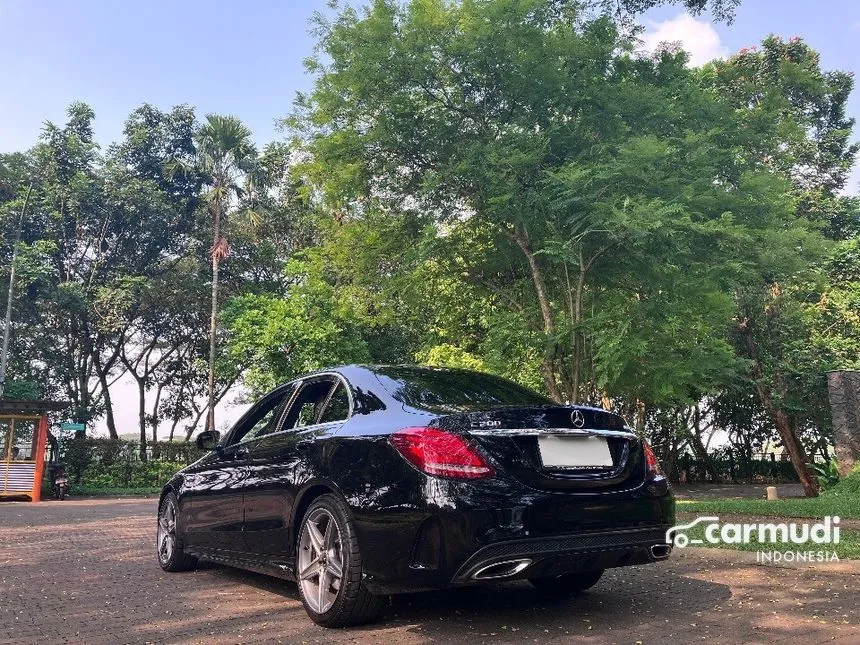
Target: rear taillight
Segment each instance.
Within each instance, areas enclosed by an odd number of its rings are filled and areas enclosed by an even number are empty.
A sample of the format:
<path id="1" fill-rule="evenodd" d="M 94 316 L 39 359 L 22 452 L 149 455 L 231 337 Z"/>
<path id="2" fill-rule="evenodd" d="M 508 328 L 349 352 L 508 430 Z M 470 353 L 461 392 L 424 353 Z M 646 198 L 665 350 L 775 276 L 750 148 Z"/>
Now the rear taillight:
<path id="1" fill-rule="evenodd" d="M 476 451 L 464 438 L 437 428 L 423 427 L 412 427 L 402 429 L 392 434 L 389 439 L 392 446 L 409 462 L 419 470 L 427 474 L 463 479 L 476 479 L 494 476 L 494 471 L 481 454 Z"/>
<path id="2" fill-rule="evenodd" d="M 647 471 L 653 475 L 662 475 L 662 470 L 658 460 L 653 450 L 647 442 L 643 440 L 642 442 L 644 451 Z"/>

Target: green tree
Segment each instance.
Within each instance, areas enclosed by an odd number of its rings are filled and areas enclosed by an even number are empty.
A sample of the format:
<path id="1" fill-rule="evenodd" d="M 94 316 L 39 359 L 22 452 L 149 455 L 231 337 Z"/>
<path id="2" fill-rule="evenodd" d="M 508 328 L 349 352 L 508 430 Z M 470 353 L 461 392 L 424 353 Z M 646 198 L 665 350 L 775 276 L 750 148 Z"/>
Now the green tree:
<path id="1" fill-rule="evenodd" d="M 761 164 L 787 181 L 795 212 L 833 240 L 855 237 L 860 229 L 856 199 L 841 195 L 859 147 L 851 141 L 854 120 L 846 116 L 846 103 L 854 83 L 850 73 L 821 70 L 819 54 L 797 37 L 786 41 L 772 35 L 763 41 L 761 48 L 747 48 L 725 61 L 715 61 L 701 69 L 702 84 L 733 106 L 746 135 L 739 148 L 752 164 Z M 769 270 L 750 273 L 737 292 L 737 327 L 733 336 L 739 354 L 747 360 L 751 370 L 745 385 L 754 392 L 789 454 L 808 495 L 816 494 L 817 481 L 806 465 L 808 450 L 826 444 L 830 426 L 823 371 L 839 366 L 824 359 L 836 357 L 832 352 L 810 350 L 822 341 L 812 303 L 828 301 L 827 272 L 809 272 L 810 266 L 783 266 L 780 250 L 786 248 L 777 229 L 769 241 L 772 265 Z M 801 246 L 813 264 L 824 259 L 821 246 L 808 241 Z M 736 385 L 728 390 L 729 407 L 748 398 Z M 834 302 L 840 302 L 843 290 L 834 289 Z"/>
<path id="2" fill-rule="evenodd" d="M 215 369 L 217 345 L 218 299 L 219 264 L 229 256 L 229 247 L 222 231 L 228 213 L 235 208 L 236 202 L 255 186 L 255 165 L 257 152 L 251 141 L 251 131 L 234 116 L 207 115 L 205 122 L 196 135 L 198 165 L 207 183 L 205 198 L 210 219 L 213 243 L 210 250 L 212 270 L 210 332 L 208 379 L 208 404 L 207 429 L 212 430 L 215 426 Z"/>
<path id="3" fill-rule="evenodd" d="M 527 278 L 516 282 L 521 295 L 510 295 L 510 280 L 496 280 L 497 295 L 539 326 L 543 349 L 540 369 L 545 390 L 556 399 L 579 400 L 583 388 L 585 305 L 592 271 L 637 271 L 641 277 L 658 278 L 649 257 L 672 244 L 690 261 L 683 273 L 690 285 L 706 274 L 692 271 L 698 249 L 682 247 L 708 226 L 718 226 L 719 199 L 729 206 L 725 186 L 740 187 L 736 165 L 725 152 L 712 156 L 724 143 L 728 114 L 694 84 L 681 56 L 638 59 L 623 53 L 629 44 L 607 18 L 569 20 L 573 4 L 499 1 L 445 5 L 415 1 L 404 7 L 377 1 L 363 16 L 346 9 L 333 23 L 321 26 L 321 48 L 331 62 L 310 64 L 320 74 L 313 93 L 300 103 L 299 125 L 306 126 L 315 165 L 310 168 L 334 207 L 359 218 L 374 208 L 415 208 L 436 214 L 436 225 L 484 241 L 467 261 L 469 275 L 486 277 L 503 270 L 497 263 L 499 252 L 508 259 L 506 273 Z M 603 386 L 617 376 L 604 372 Z M 619 268 L 618 255 L 632 259 Z M 726 346 L 713 348 L 722 357 Z M 715 176 L 726 182 L 714 187 Z"/>
<path id="4" fill-rule="evenodd" d="M 283 298 L 267 294 L 239 296 L 230 302 L 224 313 L 224 321 L 230 330 L 229 356 L 247 367 L 245 383 L 254 394 L 260 395 L 278 384 L 292 379 L 304 373 L 335 364 L 365 362 L 370 358 L 368 348 L 362 336 L 360 320 L 347 304 L 337 298 L 332 287 L 319 274 L 320 265 L 296 260 L 289 263 L 287 271 L 294 282 Z"/>
<path id="5" fill-rule="evenodd" d="M 644 432 L 647 407 L 691 406 L 745 374 L 751 358 L 737 339 L 734 320 L 745 296 L 778 284 L 791 291 L 808 288 L 814 261 L 825 249 L 786 172 L 754 151 L 762 133 L 754 134 L 744 111 L 687 66 L 684 53 L 661 52 L 650 58 L 631 55 L 629 38 L 605 17 L 595 17 L 579 5 L 541 0 L 446 3 L 377 1 L 362 13 L 347 8 L 330 23 L 319 23 L 320 59 L 309 63 L 317 81 L 291 122 L 306 139 L 311 161 L 305 169 L 340 222 L 421 211 L 429 217 L 428 257 L 415 268 L 481 291 L 480 339 L 457 343 L 458 348 L 483 358 L 492 370 L 502 357 L 529 356 L 547 393 L 558 400 L 586 400 L 620 406 Z M 837 117 L 830 133 L 841 142 L 841 123 Z M 778 112 L 788 132 L 793 116 Z M 788 426 L 785 442 L 798 435 Z M 793 458 L 800 473 L 806 465 Z"/>
<path id="6" fill-rule="evenodd" d="M 67 123 L 61 127 L 48 123 L 38 145 L 25 156 L 34 185 L 30 215 L 26 218 L 21 249 L 21 284 L 17 303 L 13 365 L 20 376 L 44 384 L 45 394 L 67 399 L 72 402 L 71 415 L 77 421 L 88 422 L 105 414 L 110 435 L 116 435 L 109 384 L 123 372 L 119 354 L 140 307 L 135 300 L 135 285 L 157 281 L 162 271 L 188 251 L 195 222 L 194 194 L 199 183 L 189 176 L 173 178 L 168 172 L 167 161 L 193 150 L 190 124 L 194 115 L 181 106 L 166 114 L 145 106 L 131 114 L 122 139 L 103 155 L 92 139 L 93 110 L 83 104 L 72 104 Z"/>
<path id="7" fill-rule="evenodd" d="M 860 224 L 854 199 L 841 195 L 860 146 L 851 140 L 855 120 L 847 116 L 847 101 L 854 85 L 853 76 L 847 72 L 822 70 L 820 64 L 820 54 L 797 36 L 787 41 L 773 34 L 762 41 L 761 47 L 746 48 L 726 60 L 717 60 L 705 66 L 701 72 L 702 82 L 735 108 L 747 134 L 743 151 L 754 161 L 765 165 L 789 180 L 798 213 L 821 225 L 831 239 L 846 239 L 860 233 Z"/>

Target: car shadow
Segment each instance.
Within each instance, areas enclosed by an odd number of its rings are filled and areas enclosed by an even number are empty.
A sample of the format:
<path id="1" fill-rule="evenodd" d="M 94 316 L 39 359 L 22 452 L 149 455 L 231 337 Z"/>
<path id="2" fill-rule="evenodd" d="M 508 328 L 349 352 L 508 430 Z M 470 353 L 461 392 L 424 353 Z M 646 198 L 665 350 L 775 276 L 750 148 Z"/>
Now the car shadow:
<path id="1" fill-rule="evenodd" d="M 241 569 L 218 563 L 206 561 L 200 561 L 195 569 L 199 572 L 210 572 L 214 575 L 222 577 L 231 582 L 253 586 L 259 590 L 268 592 L 282 597 L 289 600 L 300 601 L 298 591 L 295 583 L 271 576 Z"/>
<path id="2" fill-rule="evenodd" d="M 685 577 L 666 578 L 655 581 L 652 577 L 630 568 L 607 572 L 594 588 L 573 596 L 553 597 L 540 593 L 525 581 L 486 586 L 463 587 L 440 592 L 393 597 L 384 619 L 394 622 L 402 621 L 410 625 L 410 629 L 428 636 L 436 632 L 439 640 L 453 628 L 484 636 L 509 637 L 516 641 L 539 639 L 540 643 L 551 635 L 592 635 L 617 629 L 635 629 L 647 621 L 686 620 L 691 615 L 730 598 L 732 593 L 727 586 Z"/>
<path id="3" fill-rule="evenodd" d="M 704 581 L 654 567 L 631 567 L 607 571 L 595 587 L 574 597 L 549 597 L 537 591 L 526 581 L 454 588 L 440 591 L 390 596 L 379 622 L 350 629 L 349 633 L 367 633 L 367 637 L 381 628 L 404 629 L 431 641 L 450 642 L 453 634 L 465 639 L 469 634 L 502 641 L 545 640 L 551 635 L 558 637 L 609 635 L 616 634 L 621 639 L 624 629 L 636 630 L 653 623 L 668 621 L 687 625 L 692 614 L 708 610 L 731 597 L 729 586 Z M 218 564 L 201 563 L 199 570 L 208 571 L 229 581 L 249 585 L 298 603 L 299 597 L 296 584 Z"/>

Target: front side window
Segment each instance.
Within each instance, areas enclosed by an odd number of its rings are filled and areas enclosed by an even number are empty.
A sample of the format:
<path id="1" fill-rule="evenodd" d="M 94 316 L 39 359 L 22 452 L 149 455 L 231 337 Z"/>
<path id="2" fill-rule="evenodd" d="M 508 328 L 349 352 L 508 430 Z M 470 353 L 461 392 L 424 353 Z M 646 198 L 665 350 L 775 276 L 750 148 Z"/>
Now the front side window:
<path id="1" fill-rule="evenodd" d="M 242 440 L 248 440 L 263 436 L 271 431 L 274 421 L 278 417 L 277 413 L 281 406 L 277 406 L 268 412 L 254 424 L 242 438 Z"/>
<path id="2" fill-rule="evenodd" d="M 243 441 L 261 437 L 276 430 L 277 423 L 288 400 L 292 391 L 292 389 L 271 395 L 247 418 L 242 421 L 241 426 L 231 440 L 233 444 Z"/>

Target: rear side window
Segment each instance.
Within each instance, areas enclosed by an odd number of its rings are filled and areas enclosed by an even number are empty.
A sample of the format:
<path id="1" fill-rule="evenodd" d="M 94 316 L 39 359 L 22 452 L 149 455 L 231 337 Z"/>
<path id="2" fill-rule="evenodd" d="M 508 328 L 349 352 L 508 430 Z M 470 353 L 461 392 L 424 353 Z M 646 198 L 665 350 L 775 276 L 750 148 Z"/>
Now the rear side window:
<path id="1" fill-rule="evenodd" d="M 349 397 L 345 387 L 341 382 L 338 382 L 335 390 L 331 396 L 327 405 L 323 411 L 318 423 L 328 423 L 346 420 L 349 415 Z"/>
<path id="2" fill-rule="evenodd" d="M 464 410 L 511 406 L 535 406 L 552 405 L 554 401 L 504 378 L 482 373 L 463 370 L 421 367 L 386 367 L 376 370 L 383 384 L 392 396 L 399 401 L 412 407 Z"/>
<path id="3" fill-rule="evenodd" d="M 285 430 L 304 427 L 322 423 L 345 420 L 349 414 L 349 399 L 348 394 L 339 379 L 327 377 L 318 380 L 314 380 L 303 385 L 285 416 L 281 429 Z"/>

